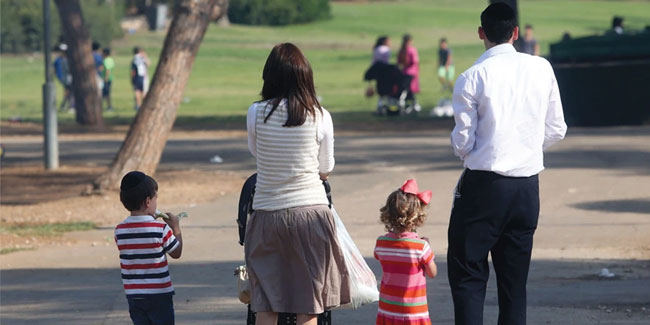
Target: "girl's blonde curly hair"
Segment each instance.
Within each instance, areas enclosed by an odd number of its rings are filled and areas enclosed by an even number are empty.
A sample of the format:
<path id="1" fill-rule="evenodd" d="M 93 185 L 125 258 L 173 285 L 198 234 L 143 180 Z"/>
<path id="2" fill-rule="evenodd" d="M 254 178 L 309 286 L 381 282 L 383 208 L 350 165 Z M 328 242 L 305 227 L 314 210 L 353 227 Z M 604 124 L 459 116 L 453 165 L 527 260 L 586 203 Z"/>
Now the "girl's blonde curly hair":
<path id="1" fill-rule="evenodd" d="M 399 189 L 390 194 L 387 199 L 386 204 L 380 210 L 380 220 L 385 226 L 386 231 L 397 233 L 409 231 L 415 231 L 418 227 L 422 226 L 426 218 L 425 206 L 415 194 L 405 193 Z"/>

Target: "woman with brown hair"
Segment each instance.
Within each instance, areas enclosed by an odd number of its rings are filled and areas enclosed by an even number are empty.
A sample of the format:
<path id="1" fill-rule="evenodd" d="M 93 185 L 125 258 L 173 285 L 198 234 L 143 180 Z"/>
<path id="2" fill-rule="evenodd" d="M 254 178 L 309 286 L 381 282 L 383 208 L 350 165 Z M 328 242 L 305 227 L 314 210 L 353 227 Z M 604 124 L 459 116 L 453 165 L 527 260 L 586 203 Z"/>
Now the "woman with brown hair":
<path id="1" fill-rule="evenodd" d="M 251 153 L 256 157 L 257 169 L 257 183 L 253 201 L 254 212 L 247 226 L 245 241 L 245 254 L 252 295 L 251 307 L 257 314 L 257 324 L 277 324 L 278 312 L 297 313 L 298 324 L 316 324 L 316 316 L 326 310 L 350 302 L 348 275 L 339 243 L 337 239 L 335 224 L 322 183 L 334 168 L 332 116 L 320 105 L 316 97 L 311 66 L 300 50 L 290 42 L 274 46 L 263 69 L 262 100 L 251 105 L 247 117 L 248 143 Z"/>
<path id="2" fill-rule="evenodd" d="M 419 57 L 417 49 L 412 44 L 412 36 L 409 34 L 403 34 L 402 42 L 398 56 L 398 64 L 404 74 L 411 77 L 411 81 L 408 90 L 408 94 L 406 99 L 412 101 L 416 111 L 420 111 L 420 107 L 415 96 L 420 91 L 419 78 Z"/>

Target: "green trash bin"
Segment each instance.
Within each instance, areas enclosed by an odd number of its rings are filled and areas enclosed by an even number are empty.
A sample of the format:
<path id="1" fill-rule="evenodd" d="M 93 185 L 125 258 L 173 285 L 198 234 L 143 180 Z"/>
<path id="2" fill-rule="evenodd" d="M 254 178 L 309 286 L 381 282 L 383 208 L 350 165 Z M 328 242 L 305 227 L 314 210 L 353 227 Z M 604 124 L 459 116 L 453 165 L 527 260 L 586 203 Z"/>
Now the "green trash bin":
<path id="1" fill-rule="evenodd" d="M 641 32 L 636 34 L 594 36 L 565 40 L 551 45 L 550 59 L 557 77 L 564 109 L 565 119 L 570 126 L 600 126 L 639 125 L 650 122 L 650 32 Z"/>

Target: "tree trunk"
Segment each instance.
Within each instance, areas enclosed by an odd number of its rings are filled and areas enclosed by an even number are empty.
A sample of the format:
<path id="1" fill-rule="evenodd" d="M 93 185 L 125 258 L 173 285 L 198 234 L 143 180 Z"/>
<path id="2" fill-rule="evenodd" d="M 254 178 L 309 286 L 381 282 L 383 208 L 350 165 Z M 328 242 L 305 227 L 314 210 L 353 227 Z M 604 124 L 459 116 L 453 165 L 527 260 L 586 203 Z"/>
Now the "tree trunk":
<path id="1" fill-rule="evenodd" d="M 129 130 L 124 142 L 108 171 L 93 182 L 93 187 L 95 191 L 117 187 L 122 176 L 132 170 L 138 170 L 148 174 L 154 174 L 167 140 L 168 135 L 172 128 L 181 99 L 192 68 L 193 63 L 203 37 L 210 21 L 210 17 L 217 0 L 184 0 L 174 11 L 174 18 L 167 34 L 156 71 L 153 78 L 151 87 Z"/>
<path id="2" fill-rule="evenodd" d="M 76 120 L 79 124 L 98 127 L 103 127 L 103 121 L 101 109 L 101 100 L 97 83 L 97 74 L 91 48 L 91 42 L 87 27 L 84 23 L 79 0 L 55 0 L 59 13 L 65 41 L 68 46 L 67 55 L 72 76 L 72 89 L 75 100 Z"/>

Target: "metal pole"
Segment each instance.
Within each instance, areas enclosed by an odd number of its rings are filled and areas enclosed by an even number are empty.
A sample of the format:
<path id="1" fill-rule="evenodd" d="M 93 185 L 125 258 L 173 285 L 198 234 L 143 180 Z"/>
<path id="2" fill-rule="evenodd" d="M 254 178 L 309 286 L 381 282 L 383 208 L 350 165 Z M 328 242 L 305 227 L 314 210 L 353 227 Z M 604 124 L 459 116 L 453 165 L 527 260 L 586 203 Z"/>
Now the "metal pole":
<path id="1" fill-rule="evenodd" d="M 42 89 L 43 101 L 43 115 L 44 137 L 44 161 L 46 170 L 53 170 L 59 168 L 59 155 L 57 133 L 58 135 L 57 114 L 55 102 L 55 86 L 52 80 L 51 63 L 51 41 L 50 18 L 50 0 L 43 0 L 44 45 L 45 77 L 45 82 Z"/>

